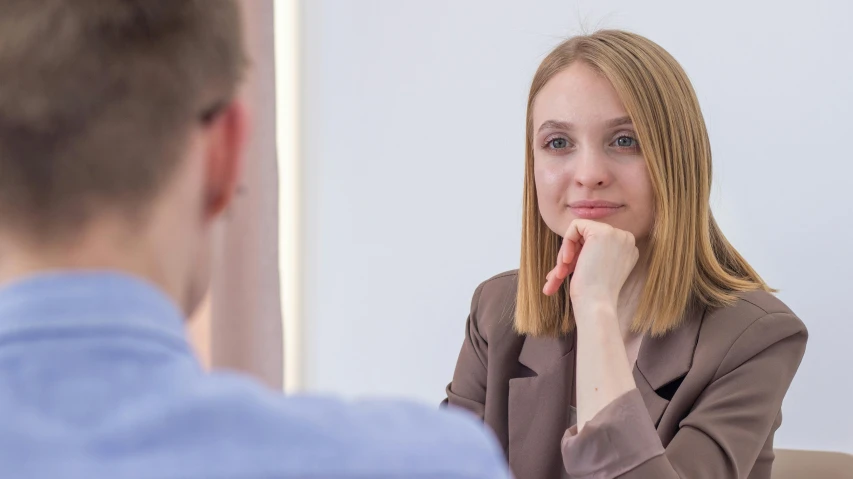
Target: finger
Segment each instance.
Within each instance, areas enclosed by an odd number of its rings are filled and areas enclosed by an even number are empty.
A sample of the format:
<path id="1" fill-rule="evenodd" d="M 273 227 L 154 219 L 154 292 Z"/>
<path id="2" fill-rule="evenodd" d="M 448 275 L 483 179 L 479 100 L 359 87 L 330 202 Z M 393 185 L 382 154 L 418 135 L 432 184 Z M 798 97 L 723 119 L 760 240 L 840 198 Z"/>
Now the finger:
<path id="1" fill-rule="evenodd" d="M 584 235 L 586 228 L 586 222 L 583 220 L 573 220 L 570 224 L 563 237 L 565 242 L 572 242 L 578 244 L 582 239 Z"/>
<path id="2" fill-rule="evenodd" d="M 554 270 L 558 268 L 556 266 L 550 269 L 552 270 L 547 272 L 549 273 L 545 275 L 545 281 L 551 281 L 551 277 L 552 279 L 554 276 Z"/>
<path id="3" fill-rule="evenodd" d="M 557 292 L 566 279 L 574 269 L 574 262 L 570 263 L 571 264 L 560 263 L 549 273 L 546 279 L 546 283 L 542 291 L 549 296 Z"/>
<path id="4" fill-rule="evenodd" d="M 573 273 L 576 265 L 576 261 L 572 261 L 571 263 L 560 263 L 551 270 L 546 279 L 546 283 L 543 289 L 543 293 L 550 296 L 557 292 L 566 280 L 569 275 Z"/>
<path id="5" fill-rule="evenodd" d="M 555 279 L 561 281 L 565 279 L 569 274 L 567 265 L 561 264 L 554 268 L 554 273 L 551 279 Z"/>
<path id="6" fill-rule="evenodd" d="M 579 244 L 569 240 L 564 240 L 562 248 L 562 263 L 567 264 L 571 264 L 575 262 L 577 258 L 577 253 L 579 249 Z"/>
<path id="7" fill-rule="evenodd" d="M 569 263 L 566 264 L 566 270 L 567 276 L 573 273 L 577 264 L 577 261 L 580 256 L 580 252 L 582 251 L 582 247 L 578 249 L 578 253 L 575 256 L 574 260 L 573 260 Z"/>
<path id="8" fill-rule="evenodd" d="M 560 285 L 565 278 L 564 273 L 561 269 L 561 263 L 558 263 L 547 275 L 545 284 L 543 287 L 543 292 L 548 295 L 553 294 L 554 291 L 558 290 Z"/>
<path id="9" fill-rule="evenodd" d="M 560 287 L 566 279 L 574 270 L 577 258 L 577 254 L 581 246 L 579 242 L 575 238 L 582 238 L 582 236 L 576 234 L 571 237 L 567 234 L 564 238 L 558 251 L 556 266 L 546 275 L 546 282 L 543 288 L 543 293 L 547 295 L 551 295 L 558 291 Z M 573 228 L 578 229 L 574 221 L 570 227 L 570 232 Z"/>
<path id="10" fill-rule="evenodd" d="M 560 278 L 555 275 L 553 275 L 546 283 L 543 288 L 543 293 L 550 296 L 557 292 L 562 284 L 565 278 Z"/>
<path id="11" fill-rule="evenodd" d="M 559 274 L 561 270 L 561 266 L 565 264 L 565 251 L 562 245 L 558 251 L 556 263 L 549 274 L 553 277 Z"/>
<path id="12" fill-rule="evenodd" d="M 584 235 L 587 228 L 587 223 L 583 220 L 573 220 L 563 238 L 563 242 L 561 246 L 561 252 L 563 253 L 562 260 L 566 263 L 571 263 L 576 260 L 580 248 L 584 241 Z"/>

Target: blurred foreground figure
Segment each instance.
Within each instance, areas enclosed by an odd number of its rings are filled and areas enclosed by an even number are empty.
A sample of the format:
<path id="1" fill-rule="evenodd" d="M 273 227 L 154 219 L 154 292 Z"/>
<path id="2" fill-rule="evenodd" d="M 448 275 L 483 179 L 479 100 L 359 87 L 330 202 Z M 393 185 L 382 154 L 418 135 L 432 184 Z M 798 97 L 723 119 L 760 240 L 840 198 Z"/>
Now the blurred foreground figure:
<path id="1" fill-rule="evenodd" d="M 480 425 L 459 413 L 444 413 L 391 402 L 349 405 L 330 399 L 287 399 L 235 374 L 206 374 L 200 367 L 185 336 L 184 320 L 207 291 L 211 229 L 231 202 L 238 176 L 247 123 L 245 110 L 235 95 L 245 67 L 239 12 L 234 0 L 0 0 L 0 411 L 0 472 L 8 478 L 434 478 L 507 478 L 501 451 Z"/>

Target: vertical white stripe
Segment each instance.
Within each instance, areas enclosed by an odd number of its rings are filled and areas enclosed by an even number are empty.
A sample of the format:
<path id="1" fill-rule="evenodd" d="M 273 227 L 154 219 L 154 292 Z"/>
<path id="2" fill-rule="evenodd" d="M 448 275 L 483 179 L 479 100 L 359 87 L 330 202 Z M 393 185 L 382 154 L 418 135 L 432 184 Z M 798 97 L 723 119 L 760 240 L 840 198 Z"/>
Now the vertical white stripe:
<path id="1" fill-rule="evenodd" d="M 276 100 L 277 142 L 279 182 L 279 220 L 281 290 L 283 329 L 284 390 L 289 393 L 299 391 L 302 386 L 302 337 L 299 282 L 300 274 L 300 228 L 299 135 L 299 0 L 275 0 L 274 5 Z"/>

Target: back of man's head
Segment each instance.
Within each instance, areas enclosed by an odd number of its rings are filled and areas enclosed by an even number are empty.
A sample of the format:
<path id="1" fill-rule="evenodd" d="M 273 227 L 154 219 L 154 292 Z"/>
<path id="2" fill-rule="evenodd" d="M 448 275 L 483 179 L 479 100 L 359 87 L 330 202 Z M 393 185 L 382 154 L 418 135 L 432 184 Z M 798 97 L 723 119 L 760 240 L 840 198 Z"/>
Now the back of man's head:
<path id="1" fill-rule="evenodd" d="M 190 129 L 210 119 L 235 94 L 245 63 L 239 14 L 235 0 L 0 0 L 0 230 L 13 230 L 37 242 L 72 236 L 104 208 L 117 209 L 129 217 L 144 214 L 147 205 L 167 183 L 181 161 Z"/>

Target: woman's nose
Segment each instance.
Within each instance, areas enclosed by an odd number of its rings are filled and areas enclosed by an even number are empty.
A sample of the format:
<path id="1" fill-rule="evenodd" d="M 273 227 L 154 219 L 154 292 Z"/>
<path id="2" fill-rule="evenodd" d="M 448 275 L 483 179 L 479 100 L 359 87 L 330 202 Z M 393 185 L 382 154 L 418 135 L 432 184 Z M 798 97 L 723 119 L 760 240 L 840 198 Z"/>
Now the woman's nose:
<path id="1" fill-rule="evenodd" d="M 609 185 L 612 179 L 611 173 L 607 164 L 604 152 L 600 152 L 587 150 L 581 152 L 576 159 L 576 163 L 574 171 L 574 182 L 580 186 L 592 189 L 597 189 L 605 187 Z"/>

